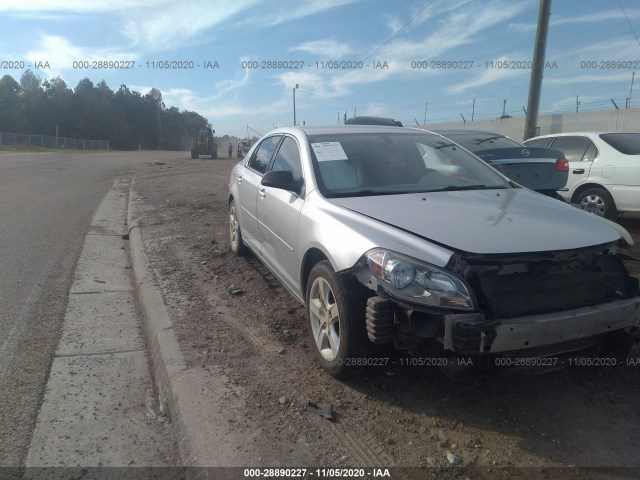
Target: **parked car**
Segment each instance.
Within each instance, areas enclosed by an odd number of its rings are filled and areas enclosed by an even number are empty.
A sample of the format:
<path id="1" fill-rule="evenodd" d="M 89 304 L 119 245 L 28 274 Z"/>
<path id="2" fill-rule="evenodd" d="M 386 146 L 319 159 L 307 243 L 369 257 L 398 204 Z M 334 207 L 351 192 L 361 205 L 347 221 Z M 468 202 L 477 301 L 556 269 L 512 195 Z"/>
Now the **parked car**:
<path id="1" fill-rule="evenodd" d="M 475 366 L 491 358 L 546 358 L 567 353 L 612 351 L 624 357 L 639 331 L 640 313 L 639 281 L 628 274 L 617 252 L 633 243 L 628 231 L 616 224 L 518 186 L 475 156 L 438 135 L 413 128 L 369 126 L 344 126 L 327 128 L 292 127 L 276 129 L 263 137 L 231 172 L 228 194 L 230 249 L 239 255 L 250 249 L 305 307 L 312 349 L 321 366 L 337 378 L 351 375 L 367 365 L 382 365 L 383 359 L 371 356 L 374 345 L 391 344 L 414 354 L 443 359 L 439 365 L 451 365 L 454 358 L 472 359 Z"/>
<path id="2" fill-rule="evenodd" d="M 579 204 L 582 209 L 610 219 L 615 219 L 618 212 L 640 212 L 640 133 L 617 133 L 575 132 L 541 136 L 525 141 L 526 147 L 549 147 L 563 151 L 569 163 L 570 176 L 566 186 L 558 192 L 569 202 Z"/>
<path id="3" fill-rule="evenodd" d="M 358 117 L 353 117 L 346 120 L 345 124 L 352 125 L 369 125 L 392 126 L 397 126 L 402 127 L 403 125 L 399 120 L 395 120 L 390 118 L 373 116 L 356 116 Z"/>
<path id="4" fill-rule="evenodd" d="M 237 158 L 241 158 L 245 156 L 248 152 L 250 148 L 250 142 L 245 140 L 241 140 L 243 141 L 239 141 L 236 147 L 236 154 Z"/>
<path id="5" fill-rule="evenodd" d="M 543 194 L 562 200 L 557 190 L 565 187 L 568 177 L 568 163 L 562 152 L 556 149 L 542 148 L 527 146 L 501 134 L 495 132 L 463 129 L 433 130 L 467 149 L 520 185 Z"/>

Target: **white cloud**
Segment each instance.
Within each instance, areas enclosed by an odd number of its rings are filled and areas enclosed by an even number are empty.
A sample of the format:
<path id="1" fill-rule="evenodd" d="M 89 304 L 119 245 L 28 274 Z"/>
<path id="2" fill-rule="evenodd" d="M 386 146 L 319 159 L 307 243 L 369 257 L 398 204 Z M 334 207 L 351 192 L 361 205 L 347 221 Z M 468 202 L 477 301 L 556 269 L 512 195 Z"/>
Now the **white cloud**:
<path id="1" fill-rule="evenodd" d="M 329 10 L 341 7 L 353 3 L 360 2 L 363 0 L 325 0 L 321 1 L 307 0 L 298 0 L 294 2 L 278 2 L 279 8 L 275 4 L 271 4 L 273 8 L 269 8 L 269 13 L 265 13 L 258 16 L 249 16 L 246 20 L 239 22 L 240 26 L 249 26 L 268 27 L 277 25 L 301 18 L 317 14 Z"/>
<path id="2" fill-rule="evenodd" d="M 333 59 L 338 59 L 353 52 L 353 49 L 347 44 L 339 42 L 333 39 L 325 39 L 323 40 L 311 41 L 303 43 L 294 47 L 289 48 L 289 51 L 304 51 L 321 57 Z"/>
<path id="3" fill-rule="evenodd" d="M 110 0 L 108 3 L 103 0 L 32 0 L 21 2 L 17 2 L 13 0 L 0 0 L 0 11 L 9 12 L 50 12 L 54 11 L 83 13 L 102 12 L 140 8 L 150 8 L 159 7 L 166 4 L 171 0 Z"/>
<path id="4" fill-rule="evenodd" d="M 139 9 L 128 14 L 121 32 L 136 45 L 151 50 L 160 50 L 180 46 L 189 41 L 197 40 L 205 42 L 211 39 L 202 37 L 203 32 L 209 31 L 226 23 L 233 17 L 256 4 L 259 0 L 220 0 L 213 2 L 202 0 L 198 0 L 187 3 L 172 3 L 164 8 L 151 10 Z"/>
<path id="5" fill-rule="evenodd" d="M 460 11 L 456 11 L 437 22 L 438 26 L 425 37 L 417 40 L 395 39 L 378 50 L 367 63 L 372 60 L 387 61 L 390 69 L 376 70 L 366 69 L 337 74 L 325 85 L 323 92 L 329 94 L 341 94 L 348 93 L 351 86 L 382 81 L 391 77 L 415 75 L 419 73 L 422 77 L 430 75 L 443 75 L 446 70 L 416 70 L 411 68 L 411 61 L 442 58 L 444 54 L 458 47 L 473 43 L 477 34 L 515 16 L 528 7 L 528 3 L 499 0 L 486 4 L 473 3 Z M 513 75 L 488 74 L 483 74 L 480 84 L 487 84 Z M 461 86 L 459 90 L 464 91 L 467 87 Z M 470 83 L 468 89 L 474 85 Z M 328 87 L 333 88 L 333 93 Z M 457 92 L 453 89 L 450 93 Z"/>
<path id="6" fill-rule="evenodd" d="M 36 47 L 25 54 L 25 58 L 32 62 L 41 61 L 49 62 L 52 68 L 42 71 L 46 76 L 50 78 L 60 75 L 63 70 L 73 69 L 73 62 L 81 60 L 89 62 L 90 64 L 94 61 L 134 61 L 138 59 L 138 54 L 134 52 L 128 52 L 115 49 L 106 48 L 100 49 L 76 46 L 64 37 L 53 35 L 42 35 Z"/>
<path id="7" fill-rule="evenodd" d="M 550 27 L 572 24 L 595 23 L 601 23 L 608 20 L 624 20 L 626 25 L 626 20 L 624 12 L 618 8 L 614 10 L 602 11 L 596 13 L 576 16 L 551 18 Z M 640 18 L 640 10 L 631 10 L 627 9 L 626 13 L 629 18 Z"/>
<path id="8" fill-rule="evenodd" d="M 544 80 L 544 85 L 571 85 L 581 83 L 606 83 L 626 81 L 629 83 L 632 75 L 630 70 L 617 73 L 599 73 L 593 74 L 577 75 L 561 78 L 553 78 Z"/>
<path id="9" fill-rule="evenodd" d="M 600 23 L 611 20 L 622 20 L 626 23 L 625 13 L 619 9 L 603 11 L 595 13 L 568 17 L 558 17 L 553 15 L 553 8 L 552 10 L 549 26 L 550 30 L 555 27 L 572 24 L 577 24 Z M 536 30 L 536 23 L 510 23 L 507 28 L 520 32 L 530 32 Z M 631 10 L 627 9 L 626 12 L 629 19 L 633 19 L 640 18 L 640 10 Z"/>
<path id="10" fill-rule="evenodd" d="M 530 69 L 506 69 L 497 68 L 493 69 L 486 69 L 478 76 L 470 80 L 453 85 L 447 88 L 446 91 L 449 94 L 455 95 L 463 93 L 470 89 L 513 78 L 519 77 L 525 75 L 530 76 L 531 74 Z M 498 62 L 508 62 L 511 56 L 503 56 L 495 60 Z M 512 58 L 523 58 L 516 55 Z"/>

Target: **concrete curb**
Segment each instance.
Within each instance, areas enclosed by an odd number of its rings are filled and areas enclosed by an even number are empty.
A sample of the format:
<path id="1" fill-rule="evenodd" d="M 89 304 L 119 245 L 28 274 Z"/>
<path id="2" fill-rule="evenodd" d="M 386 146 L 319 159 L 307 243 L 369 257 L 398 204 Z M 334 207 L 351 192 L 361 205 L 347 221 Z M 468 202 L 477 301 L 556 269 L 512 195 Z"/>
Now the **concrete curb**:
<path id="1" fill-rule="evenodd" d="M 194 403 L 199 403 L 193 396 L 194 388 L 189 388 L 190 374 L 178 344 L 172 322 L 169 316 L 162 292 L 153 273 L 148 267 L 149 263 L 146 255 L 138 219 L 133 219 L 134 212 L 132 194 L 135 180 L 132 180 L 129 192 L 127 211 L 127 222 L 133 271 L 140 302 L 144 313 L 144 327 L 152 358 L 152 366 L 159 393 L 161 410 L 169 412 L 174 428 L 183 465 L 187 467 L 199 466 L 197 453 L 200 449 L 195 444 L 199 436 L 197 418 L 191 407 Z"/>

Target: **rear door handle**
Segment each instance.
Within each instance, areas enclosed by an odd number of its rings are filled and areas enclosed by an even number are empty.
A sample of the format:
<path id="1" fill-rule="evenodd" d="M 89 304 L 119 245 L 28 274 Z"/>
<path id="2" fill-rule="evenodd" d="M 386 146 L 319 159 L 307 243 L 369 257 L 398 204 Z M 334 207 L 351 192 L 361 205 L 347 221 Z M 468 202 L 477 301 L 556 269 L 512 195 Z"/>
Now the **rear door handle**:
<path id="1" fill-rule="evenodd" d="M 576 169 L 572 171 L 574 172 L 572 173 L 577 174 L 582 174 L 586 171 L 583 169 Z"/>

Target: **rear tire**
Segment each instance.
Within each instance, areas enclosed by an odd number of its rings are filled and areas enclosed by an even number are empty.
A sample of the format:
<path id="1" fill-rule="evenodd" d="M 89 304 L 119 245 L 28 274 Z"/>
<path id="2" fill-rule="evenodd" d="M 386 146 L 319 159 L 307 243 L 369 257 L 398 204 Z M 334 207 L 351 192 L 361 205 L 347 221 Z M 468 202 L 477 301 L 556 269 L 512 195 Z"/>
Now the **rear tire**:
<path id="1" fill-rule="evenodd" d="M 608 191 L 600 188 L 592 188 L 584 191 L 579 194 L 576 201 L 580 206 L 580 208 L 610 220 L 615 220 L 617 217 L 617 212 L 614 201 Z"/>
<path id="2" fill-rule="evenodd" d="M 345 378 L 359 373 L 366 367 L 373 345 L 368 339 L 366 329 L 366 315 L 365 310 L 368 296 L 365 288 L 355 279 L 349 275 L 337 275 L 328 260 L 318 262 L 311 270 L 306 287 L 306 312 L 312 349 L 320 365 L 331 375 L 337 378 Z"/>

